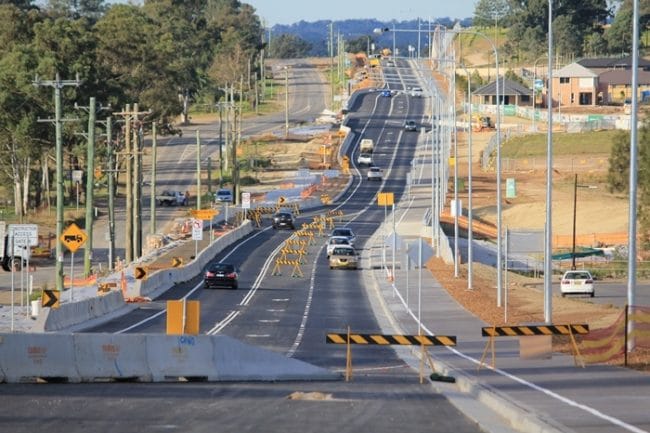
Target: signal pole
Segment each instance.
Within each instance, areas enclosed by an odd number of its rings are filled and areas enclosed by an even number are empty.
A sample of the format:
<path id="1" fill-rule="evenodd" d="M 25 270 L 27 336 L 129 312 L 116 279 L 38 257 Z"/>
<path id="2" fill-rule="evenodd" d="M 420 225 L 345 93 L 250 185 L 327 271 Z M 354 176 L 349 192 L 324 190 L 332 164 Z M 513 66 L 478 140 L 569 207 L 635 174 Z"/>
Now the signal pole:
<path id="1" fill-rule="evenodd" d="M 44 86 L 54 87 L 55 113 L 55 119 L 42 120 L 46 122 L 53 122 L 55 126 L 56 156 L 56 187 L 57 193 L 56 226 L 56 254 L 55 271 L 56 289 L 61 292 L 64 290 L 63 267 L 63 246 L 60 238 L 63 231 L 64 215 L 63 162 L 62 127 L 62 112 L 61 89 L 66 86 L 73 86 L 77 87 L 81 84 L 78 76 L 73 80 L 61 80 L 57 72 L 55 80 L 49 80 L 43 81 L 36 77 L 33 83 L 35 87 Z M 64 119 L 68 121 L 77 119 Z"/>

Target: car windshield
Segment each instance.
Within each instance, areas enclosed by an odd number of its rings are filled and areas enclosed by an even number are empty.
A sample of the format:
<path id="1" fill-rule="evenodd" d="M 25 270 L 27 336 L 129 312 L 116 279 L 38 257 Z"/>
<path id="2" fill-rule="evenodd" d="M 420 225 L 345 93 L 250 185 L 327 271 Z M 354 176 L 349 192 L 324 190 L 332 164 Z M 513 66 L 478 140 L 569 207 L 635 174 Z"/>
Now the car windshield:
<path id="1" fill-rule="evenodd" d="M 332 238 L 330 241 L 331 244 L 337 244 L 335 245 L 345 244 L 349 244 L 349 241 L 345 238 Z"/>
<path id="2" fill-rule="evenodd" d="M 229 273 L 234 272 L 234 266 L 231 264 L 217 263 L 210 266 L 210 272 L 217 273 L 215 272 L 220 272 Z"/>
<path id="3" fill-rule="evenodd" d="M 334 255 L 347 256 L 354 256 L 355 254 L 353 249 L 351 248 L 335 248 L 333 252 Z"/>
<path id="4" fill-rule="evenodd" d="M 352 233 L 350 229 L 337 229 L 332 232 L 333 237 L 334 236 L 343 236 L 347 237 L 352 236 Z"/>
<path id="5" fill-rule="evenodd" d="M 230 196 L 231 194 L 229 190 L 221 190 L 216 194 L 219 196 Z"/>

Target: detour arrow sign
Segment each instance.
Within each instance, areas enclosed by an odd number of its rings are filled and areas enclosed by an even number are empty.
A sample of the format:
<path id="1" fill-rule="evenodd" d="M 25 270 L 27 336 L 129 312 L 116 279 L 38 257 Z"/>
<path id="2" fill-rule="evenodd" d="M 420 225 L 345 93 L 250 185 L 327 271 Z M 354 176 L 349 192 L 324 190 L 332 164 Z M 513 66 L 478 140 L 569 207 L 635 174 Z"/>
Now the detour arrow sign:
<path id="1" fill-rule="evenodd" d="M 54 290 L 46 290 L 48 289 L 42 291 L 42 306 L 52 308 L 59 308 L 60 304 L 59 301 L 60 295 L 60 291 Z"/>

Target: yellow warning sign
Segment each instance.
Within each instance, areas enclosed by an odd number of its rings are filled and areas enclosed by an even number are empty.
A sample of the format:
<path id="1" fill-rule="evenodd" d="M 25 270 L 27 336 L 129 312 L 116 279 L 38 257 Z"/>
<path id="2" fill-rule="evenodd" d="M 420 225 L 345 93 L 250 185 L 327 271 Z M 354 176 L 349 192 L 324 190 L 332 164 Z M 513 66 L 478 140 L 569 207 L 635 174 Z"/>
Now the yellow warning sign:
<path id="1" fill-rule="evenodd" d="M 215 216 L 219 214 L 218 210 L 212 209 L 196 209 L 190 211 L 193 217 L 197 219 L 206 220 L 212 220 Z"/>
<path id="2" fill-rule="evenodd" d="M 61 242 L 73 253 L 77 251 L 80 247 L 84 245 L 87 240 L 87 234 L 75 224 L 72 223 L 63 231 L 60 237 Z"/>
<path id="3" fill-rule="evenodd" d="M 56 290 L 52 290 L 44 289 L 42 293 L 42 298 L 41 302 L 43 307 L 47 307 L 55 309 L 60 307 L 60 303 L 59 301 L 60 297 L 60 291 Z"/>
<path id="4" fill-rule="evenodd" d="M 379 207 L 380 206 L 390 206 L 394 204 L 394 195 L 391 191 L 387 193 L 378 193 L 377 199 Z"/>

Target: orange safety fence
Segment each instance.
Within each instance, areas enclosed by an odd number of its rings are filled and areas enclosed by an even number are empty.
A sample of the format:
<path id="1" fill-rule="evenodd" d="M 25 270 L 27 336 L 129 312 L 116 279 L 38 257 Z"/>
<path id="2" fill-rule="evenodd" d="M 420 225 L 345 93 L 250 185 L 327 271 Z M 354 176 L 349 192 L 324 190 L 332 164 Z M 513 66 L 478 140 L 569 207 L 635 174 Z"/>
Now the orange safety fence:
<path id="1" fill-rule="evenodd" d="M 96 284 L 97 279 L 97 275 L 90 275 L 89 277 L 83 278 L 74 278 L 73 283 L 74 286 L 79 286 L 92 285 Z M 70 276 L 66 275 L 64 275 L 64 285 L 69 285 L 70 283 Z"/>
<path id="2" fill-rule="evenodd" d="M 636 307 L 628 307 L 629 312 L 626 315 L 625 308 L 613 324 L 605 328 L 593 329 L 587 334 L 583 336 L 580 345 L 580 352 L 585 362 L 590 363 L 602 363 L 620 360 L 625 356 L 626 334 L 628 339 L 634 339 L 634 345 L 635 349 L 650 349 L 650 307 Z M 634 323 L 631 332 L 628 332 L 628 326 L 630 322 Z"/>

